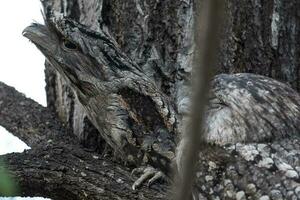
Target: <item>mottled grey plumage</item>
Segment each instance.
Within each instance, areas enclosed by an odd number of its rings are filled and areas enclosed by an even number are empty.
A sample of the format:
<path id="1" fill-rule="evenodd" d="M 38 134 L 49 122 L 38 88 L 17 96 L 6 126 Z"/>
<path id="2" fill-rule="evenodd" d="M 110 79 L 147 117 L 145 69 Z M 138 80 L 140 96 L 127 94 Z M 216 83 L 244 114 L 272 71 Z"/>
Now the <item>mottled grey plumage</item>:
<path id="1" fill-rule="evenodd" d="M 249 143 L 250 144 L 239 143 L 223 147 L 210 147 L 200 154 L 197 166 L 195 185 L 193 192 L 194 194 L 194 199 L 204 200 L 205 199 L 234 199 L 277 200 L 282 199 L 295 200 L 300 199 L 300 141 L 298 136 L 269 142 Z"/>
<path id="2" fill-rule="evenodd" d="M 46 19 L 46 26 L 38 24 L 33 24 L 24 30 L 24 35 L 28 38 L 39 48 L 56 70 L 60 72 L 70 84 L 74 90 L 80 102 L 85 109 L 89 118 L 109 145 L 116 151 L 116 154 L 126 162 L 135 166 L 146 165 L 154 166 L 167 172 L 169 168 L 170 160 L 174 158 L 175 140 L 175 114 L 167 96 L 162 93 L 149 78 L 143 74 L 140 68 L 121 52 L 112 38 L 106 32 L 95 32 L 69 19 Z"/>
<path id="3" fill-rule="evenodd" d="M 210 102 L 208 107 L 205 133 L 208 141 L 223 145 L 228 143 L 245 142 L 254 142 L 269 141 L 299 134 L 300 130 L 300 98 L 299 94 L 288 86 L 273 79 L 257 75 L 244 73 L 240 74 L 229 75 L 223 74 L 216 76 L 212 82 L 212 89 L 210 98 Z"/>
<path id="4" fill-rule="evenodd" d="M 272 199 L 300 199 L 300 98 L 299 94 L 288 86 L 273 79 L 257 75 L 244 73 L 231 75 L 223 74 L 215 76 L 212 82 L 209 105 L 206 112 L 205 131 L 204 130 L 206 141 L 211 144 L 199 154 L 199 162 L 197 163 L 196 178 L 194 190 L 194 199 L 259 199 L 263 200 Z M 181 170 L 180 163 L 184 161 L 184 155 L 182 147 L 186 144 L 184 137 L 178 147 L 177 158 L 177 162 L 179 171 Z"/>
<path id="5" fill-rule="evenodd" d="M 33 24 L 24 30 L 24 35 L 32 41 L 41 51 L 55 68 L 69 81 L 79 100 L 86 110 L 89 118 L 109 145 L 126 161 L 136 166 L 149 165 L 158 168 L 166 173 L 170 172 L 169 165 L 174 158 L 176 143 L 179 137 L 176 127 L 176 119 L 180 119 L 173 110 L 170 100 L 142 71 L 139 67 L 120 50 L 112 38 L 106 32 L 95 32 L 71 20 L 65 19 L 46 19 L 46 25 Z M 236 195 L 243 196 L 243 192 L 254 199 L 264 194 L 273 195 L 278 190 L 285 196 L 295 196 L 299 189 L 299 143 L 300 99 L 299 94 L 287 86 L 272 79 L 252 74 L 238 74 L 234 75 L 218 75 L 213 79 L 210 101 L 206 114 L 205 135 L 206 139 L 211 145 L 200 154 L 194 195 L 212 199 L 217 196 L 221 199 L 234 199 Z M 180 163 L 185 159 L 181 148 L 185 141 L 183 137 L 177 149 L 176 161 L 180 172 Z M 255 185 L 255 191 L 251 194 L 246 190 L 254 190 L 251 184 Z"/>

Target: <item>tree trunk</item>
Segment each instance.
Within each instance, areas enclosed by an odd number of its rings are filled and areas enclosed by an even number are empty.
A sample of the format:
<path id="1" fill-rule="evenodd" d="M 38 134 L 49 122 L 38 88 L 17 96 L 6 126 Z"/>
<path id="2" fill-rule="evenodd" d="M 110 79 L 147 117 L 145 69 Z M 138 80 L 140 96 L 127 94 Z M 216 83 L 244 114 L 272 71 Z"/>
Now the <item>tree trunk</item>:
<path id="1" fill-rule="evenodd" d="M 220 71 L 228 73 L 244 72 L 248 72 L 260 74 L 280 80 L 289 84 L 295 89 L 299 91 L 300 84 L 299 73 L 300 61 L 299 57 L 300 53 L 300 42 L 299 38 L 300 32 L 300 12 L 298 8 L 300 7 L 300 2 L 296 0 L 281 0 L 267 1 L 253 0 L 249 1 L 227 0 L 227 8 L 228 16 L 225 31 L 225 35 L 221 51 L 220 67 Z"/>

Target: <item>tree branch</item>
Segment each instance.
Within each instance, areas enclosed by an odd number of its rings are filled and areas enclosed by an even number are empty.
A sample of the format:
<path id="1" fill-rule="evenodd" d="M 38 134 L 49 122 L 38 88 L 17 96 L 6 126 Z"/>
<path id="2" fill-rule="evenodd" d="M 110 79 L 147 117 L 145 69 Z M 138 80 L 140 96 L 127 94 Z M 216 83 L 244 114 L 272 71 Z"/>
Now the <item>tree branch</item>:
<path id="1" fill-rule="evenodd" d="M 30 146 L 33 147 L 41 142 L 47 140 L 45 139 L 51 135 L 54 136 L 65 132 L 63 126 L 48 109 L 40 105 L 34 101 L 26 97 L 22 94 L 17 91 L 13 88 L 1 82 L 0 83 L 0 125 L 5 128 L 13 134 L 18 137 Z"/>
<path id="2" fill-rule="evenodd" d="M 58 200 L 61 199 L 67 200 L 86 199 L 136 199 L 140 197 L 144 197 L 144 199 L 163 199 L 163 188 L 159 190 L 150 189 L 145 187 L 138 191 L 132 191 L 131 186 L 133 182 L 129 170 L 109 160 L 101 159 L 95 154 L 93 155 L 89 152 L 82 151 L 79 146 L 68 144 L 62 142 L 58 144 L 50 142 L 48 144 L 39 148 L 29 150 L 21 154 L 11 154 L 3 156 L 7 164 L 7 168 L 11 171 L 11 174 L 15 179 L 20 188 L 22 196 L 43 196 Z"/>

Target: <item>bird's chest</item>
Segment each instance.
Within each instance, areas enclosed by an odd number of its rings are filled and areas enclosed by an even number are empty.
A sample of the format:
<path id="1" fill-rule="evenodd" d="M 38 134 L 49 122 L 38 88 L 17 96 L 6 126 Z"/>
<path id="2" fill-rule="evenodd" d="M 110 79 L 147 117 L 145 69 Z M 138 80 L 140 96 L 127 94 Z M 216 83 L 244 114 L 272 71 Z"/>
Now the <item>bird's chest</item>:
<path id="1" fill-rule="evenodd" d="M 118 93 L 113 93 L 90 100 L 89 104 L 86 106 L 89 111 L 88 113 L 93 113 L 90 117 L 102 136 L 106 141 L 120 156 L 120 158 L 130 164 L 136 166 L 148 164 L 162 168 L 169 168 L 170 161 L 175 157 L 175 134 L 169 130 L 155 103 L 150 97 L 128 89 L 118 91 Z"/>

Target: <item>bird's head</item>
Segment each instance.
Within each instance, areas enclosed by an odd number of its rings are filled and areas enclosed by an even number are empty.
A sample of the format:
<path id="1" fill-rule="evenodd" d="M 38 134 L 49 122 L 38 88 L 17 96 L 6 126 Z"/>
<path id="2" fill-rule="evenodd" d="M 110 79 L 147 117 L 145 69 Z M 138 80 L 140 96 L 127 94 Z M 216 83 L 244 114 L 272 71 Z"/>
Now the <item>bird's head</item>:
<path id="1" fill-rule="evenodd" d="M 52 18 L 45 20 L 45 25 L 34 23 L 23 30 L 23 35 L 35 44 L 40 51 L 44 54 L 47 59 L 71 84 L 77 91 L 77 93 L 83 93 L 83 95 L 92 95 L 96 83 L 114 82 L 113 81 L 126 76 L 129 73 L 139 73 L 139 67 L 131 63 L 126 63 L 127 57 L 121 52 L 112 38 L 106 33 L 100 30 L 96 31 L 91 30 L 87 27 L 76 22 L 70 19 L 64 18 L 59 19 Z"/>

